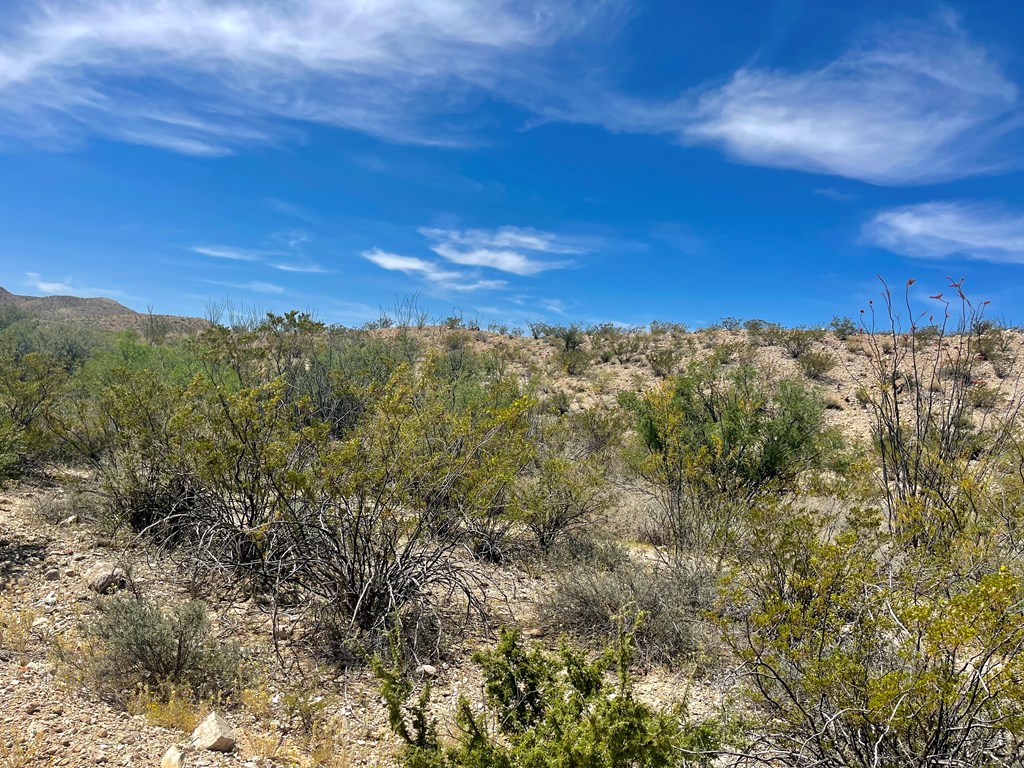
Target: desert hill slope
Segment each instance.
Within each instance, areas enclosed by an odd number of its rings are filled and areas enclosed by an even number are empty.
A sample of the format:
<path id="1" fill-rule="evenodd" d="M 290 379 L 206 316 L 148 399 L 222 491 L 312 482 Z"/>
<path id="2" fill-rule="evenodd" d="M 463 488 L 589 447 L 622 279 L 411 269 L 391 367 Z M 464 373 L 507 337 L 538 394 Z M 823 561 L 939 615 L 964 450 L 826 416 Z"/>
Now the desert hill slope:
<path id="1" fill-rule="evenodd" d="M 199 318 L 170 315 L 140 313 L 109 298 L 85 298 L 67 295 L 30 296 L 17 295 L 0 286 L 0 309 L 13 308 L 29 314 L 43 323 L 86 323 L 94 328 L 102 330 L 131 330 L 140 331 L 153 324 L 165 333 L 182 334 L 200 330 L 208 326 L 207 321 Z"/>

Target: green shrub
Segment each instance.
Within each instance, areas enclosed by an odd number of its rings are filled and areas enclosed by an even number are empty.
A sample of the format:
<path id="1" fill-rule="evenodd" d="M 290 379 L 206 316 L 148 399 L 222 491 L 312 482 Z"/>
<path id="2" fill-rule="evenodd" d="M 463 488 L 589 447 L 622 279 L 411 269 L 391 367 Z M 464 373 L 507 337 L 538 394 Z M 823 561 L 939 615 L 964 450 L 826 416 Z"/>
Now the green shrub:
<path id="1" fill-rule="evenodd" d="M 761 519 L 750 551 L 755 557 L 740 559 L 732 588 L 730 643 L 749 672 L 755 710 L 761 714 L 764 735 L 778 764 L 793 766 L 1002 766 L 1019 765 L 1024 757 L 1024 697 L 1020 685 L 1024 639 L 1024 583 L 1006 568 L 967 575 L 964 561 L 981 555 L 972 537 L 961 541 L 956 562 L 939 565 L 932 555 L 889 548 L 878 514 L 853 513 L 847 523 L 824 533 L 819 512 L 784 513 L 775 508 Z"/>
<path id="2" fill-rule="evenodd" d="M 19 431 L 11 421 L 0 416 L 0 488 L 4 487 L 6 483 L 19 477 L 23 449 Z"/>
<path id="3" fill-rule="evenodd" d="M 648 350 L 645 354 L 645 356 L 652 369 L 659 378 L 666 378 L 674 373 L 678 360 L 678 356 L 675 350 L 671 347 L 662 347 Z"/>
<path id="4" fill-rule="evenodd" d="M 575 347 L 573 348 L 564 350 L 559 353 L 559 362 L 563 370 L 570 375 L 580 375 L 588 368 L 592 360 L 592 356 L 588 351 Z"/>
<path id="5" fill-rule="evenodd" d="M 504 631 L 496 648 L 473 655 L 484 676 L 484 699 L 477 708 L 464 696 L 459 701 L 455 718 L 459 727 L 453 743 L 442 744 L 429 714 L 429 686 L 413 701 L 414 684 L 396 667 L 387 667 L 378 659 L 374 666 L 388 710 L 391 727 L 405 742 L 400 764 L 412 768 L 587 768 L 711 766 L 721 740 L 721 728 L 715 723 L 691 724 L 682 705 L 659 710 L 636 699 L 629 671 L 632 644 L 630 635 L 621 632 L 617 643 L 591 663 L 583 652 L 565 648 L 556 656 L 523 646 L 518 634 Z M 613 682 L 605 676 L 610 667 L 618 672 Z"/>
<path id="6" fill-rule="evenodd" d="M 609 502 L 605 479 L 596 461 L 577 460 L 556 450 L 542 457 L 536 471 L 521 478 L 517 492 L 522 521 L 532 533 L 541 548 L 547 550 L 558 541 L 580 529 L 594 525 L 604 513 Z"/>
<path id="7" fill-rule="evenodd" d="M 801 369 L 807 377 L 816 380 L 823 379 L 834 367 L 836 363 L 835 357 L 829 353 L 825 352 L 807 351 L 800 355 L 797 361 Z"/>
<path id="8" fill-rule="evenodd" d="M 845 340 L 854 335 L 860 330 L 855 321 L 848 317 L 834 316 L 830 322 L 829 327 L 839 340 Z"/>
<path id="9" fill-rule="evenodd" d="M 214 635 L 211 621 L 204 602 L 196 601 L 168 606 L 160 606 L 148 600 L 125 596 L 117 596 L 101 600 L 94 615 L 86 617 L 80 628 L 80 643 L 58 646 L 58 658 L 71 674 L 105 698 L 125 703 L 127 694 L 140 689 L 172 692 L 184 689 L 198 699 L 230 694 L 238 690 L 243 681 L 239 651 L 235 646 L 219 641 Z"/>
<path id="10" fill-rule="evenodd" d="M 781 345 L 792 358 L 797 359 L 811 350 L 814 344 L 824 338 L 824 330 L 798 327 L 784 330 L 781 337 Z"/>

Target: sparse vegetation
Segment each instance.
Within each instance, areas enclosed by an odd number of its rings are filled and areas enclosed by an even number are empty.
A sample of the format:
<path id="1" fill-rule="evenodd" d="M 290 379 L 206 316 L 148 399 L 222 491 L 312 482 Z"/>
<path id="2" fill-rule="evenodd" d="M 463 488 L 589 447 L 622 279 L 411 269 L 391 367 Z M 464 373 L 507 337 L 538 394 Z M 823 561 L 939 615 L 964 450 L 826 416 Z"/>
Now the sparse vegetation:
<path id="1" fill-rule="evenodd" d="M 76 628 L 51 622 L 50 611 L 75 562 L 37 542 L 16 542 L 0 526 L 0 660 L 40 659 L 52 642 L 65 679 L 158 725 L 187 731 L 210 704 L 243 707 L 278 730 L 257 748 L 280 759 L 327 760 L 347 743 L 337 734 L 347 700 L 329 691 L 336 678 L 365 686 L 368 674 L 339 677 L 371 658 L 406 766 L 426 767 L 651 765 L 925 766 L 1012 765 L 1024 760 L 1024 493 L 1018 332 L 988 321 L 956 283 L 934 313 L 914 311 L 908 284 L 900 300 L 888 292 L 860 326 L 837 316 L 827 331 L 726 318 L 706 332 L 658 321 L 648 328 L 531 324 L 532 339 L 455 314 L 432 327 L 414 300 L 400 301 L 363 329 L 334 328 L 301 313 L 244 315 L 183 340 L 154 317 L 135 332 L 85 335 L 0 312 L 0 480 L 54 483 L 22 504 L 38 524 L 122 553 L 159 562 L 180 589 L 206 601 L 89 593 Z M 677 692 L 635 695 L 631 675 L 659 666 L 703 678 L 719 717 L 693 720 Z M 252 619 L 264 674 L 302 669 L 287 685 L 247 680 L 241 648 L 214 630 L 240 611 Z M 482 645 L 473 658 L 483 678 L 483 698 L 431 697 L 431 686 L 451 686 L 454 668 Z M 497 637 L 495 626 L 520 622 L 545 645 L 529 648 L 514 629 Z M 16 597 L 32 579 L 52 583 L 29 604 Z M 741 670 L 740 684 L 726 691 L 723 670 Z"/>

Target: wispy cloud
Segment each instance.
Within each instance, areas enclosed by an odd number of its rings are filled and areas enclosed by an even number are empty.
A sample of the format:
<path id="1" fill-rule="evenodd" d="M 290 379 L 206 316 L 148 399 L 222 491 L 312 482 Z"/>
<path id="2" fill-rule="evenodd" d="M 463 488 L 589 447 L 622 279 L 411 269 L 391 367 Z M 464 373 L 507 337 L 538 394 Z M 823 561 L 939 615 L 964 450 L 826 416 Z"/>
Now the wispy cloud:
<path id="1" fill-rule="evenodd" d="M 1002 170 L 1019 163 L 1020 154 L 997 149 L 997 142 L 1022 127 L 1018 91 L 985 49 L 969 38 L 950 13 L 930 22 L 875 29 L 841 57 L 816 69 L 793 71 L 745 68 L 736 72 L 727 83 L 701 94 L 695 106 L 686 104 L 679 135 L 687 142 L 716 145 L 740 162 L 842 176 L 879 184 L 915 184 Z"/>
<path id="2" fill-rule="evenodd" d="M 277 141 L 294 130 L 294 122 L 315 122 L 353 129 L 398 141 L 431 144 L 458 144 L 463 140 L 450 117 L 468 113 L 487 94 L 507 91 L 506 85 L 557 40 L 576 31 L 608 2 L 529 0 L 512 3 L 505 0 L 375 0 L 297 0 L 285 3 L 253 3 L 240 0 L 16 0 L 0 36 L 0 119 L 4 132 L 52 144 L 84 132 L 195 155 L 221 155 L 244 145 Z"/>
<path id="3" fill-rule="evenodd" d="M 270 263 L 270 267 L 286 272 L 299 273 L 314 273 L 321 274 L 329 271 L 317 264 L 276 263 Z"/>
<path id="4" fill-rule="evenodd" d="M 362 257 L 384 269 L 421 277 L 440 288 L 450 290 L 464 292 L 503 288 L 507 286 L 507 282 L 503 280 L 484 279 L 462 272 L 445 268 L 436 263 L 415 257 L 411 257 L 384 251 L 378 248 L 362 251 Z"/>
<path id="5" fill-rule="evenodd" d="M 823 188 L 817 188 L 813 190 L 814 194 L 820 196 L 828 198 L 837 201 L 843 202 L 856 199 L 858 195 L 833 187 L 825 187 Z"/>
<path id="6" fill-rule="evenodd" d="M 285 293 L 285 288 L 276 284 L 264 281 L 257 280 L 238 283 L 234 282 L 219 281 L 203 279 L 200 282 L 256 293 L 265 294 L 281 294 Z"/>
<path id="7" fill-rule="evenodd" d="M 464 231 L 422 227 L 419 232 L 433 242 L 431 249 L 450 262 L 466 266 L 484 267 L 523 276 L 531 275 L 548 270 L 563 268 L 572 264 L 571 260 L 549 260 L 534 258 L 528 253 L 559 254 L 583 254 L 590 250 L 579 241 L 535 229 L 508 226 L 493 230 L 470 229 Z"/>
<path id="8" fill-rule="evenodd" d="M 193 252 L 214 258 L 236 261 L 254 262 L 262 260 L 263 254 L 259 252 L 255 251 L 227 246 L 217 245 L 197 245 L 190 248 Z"/>
<path id="9" fill-rule="evenodd" d="M 261 250 L 222 245 L 193 245 L 190 250 L 204 256 L 231 261 L 263 264 L 268 267 L 286 272 L 299 273 L 328 273 L 327 269 L 303 257 L 301 246 L 310 240 L 309 235 L 291 230 L 273 234 L 270 238 L 283 244 L 287 250 Z"/>
<path id="10" fill-rule="evenodd" d="M 47 279 L 34 272 L 27 272 L 25 284 L 40 294 L 49 295 L 70 295 L 86 297 L 125 297 L 125 292 L 114 288 L 89 287 L 78 285 L 72 277 L 67 277 L 62 280 Z"/>
<path id="11" fill-rule="evenodd" d="M 227 155 L 244 147 L 300 138 L 303 123 L 325 124 L 405 143 L 451 146 L 479 142 L 479 109 L 488 102 L 509 105 L 527 126 L 563 121 L 601 125 L 613 131 L 672 135 L 684 143 L 715 146 L 740 162 L 842 176 L 878 184 L 915 184 L 1004 170 L 1019 164 L 1023 122 L 1019 91 L 987 49 L 971 38 L 951 12 L 923 21 L 877 26 L 860 35 L 847 50 L 811 69 L 791 70 L 747 66 L 714 83 L 682 84 L 679 96 L 659 101 L 619 90 L 607 73 L 601 47 L 629 14 L 625 0 L 373 0 L 295 0 L 273 3 L 220 0 L 15 0 L 0 33 L 0 136 L 58 147 L 92 135 L 201 156 Z M 444 249 L 476 262 L 530 269 L 523 262 L 493 255 L 528 247 L 522 243 Z M 291 203 L 268 199 L 268 207 L 309 223 L 318 218 Z"/>
<path id="12" fill-rule="evenodd" d="M 944 259 L 958 256 L 997 263 L 1024 263 L 1024 211 L 1007 209 L 999 205 L 949 201 L 938 201 L 906 206 L 883 211 L 863 228 L 863 241 L 903 255 L 928 259 Z"/>
<path id="13" fill-rule="evenodd" d="M 73 290 L 70 283 L 72 278 L 67 278 L 63 281 L 55 281 L 43 279 L 38 273 L 30 272 L 26 274 L 27 284 L 39 292 L 45 294 L 71 294 Z"/>

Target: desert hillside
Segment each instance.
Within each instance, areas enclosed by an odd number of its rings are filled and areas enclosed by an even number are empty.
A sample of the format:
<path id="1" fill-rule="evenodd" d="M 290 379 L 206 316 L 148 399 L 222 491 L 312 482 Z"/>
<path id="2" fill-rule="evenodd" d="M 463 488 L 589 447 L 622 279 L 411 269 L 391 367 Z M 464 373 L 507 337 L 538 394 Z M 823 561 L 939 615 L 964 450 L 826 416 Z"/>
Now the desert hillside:
<path id="1" fill-rule="evenodd" d="M 158 333 L 179 335 L 198 331 L 210 325 L 204 320 L 197 318 L 158 314 L 151 315 L 133 310 L 109 298 L 85 298 L 67 295 L 29 296 L 13 294 L 0 286 L 0 308 L 14 308 L 24 312 L 44 323 L 67 323 L 87 325 L 95 330 L 114 331 L 130 330 L 141 332 L 154 328 Z"/>

